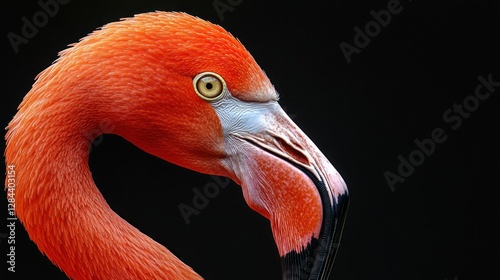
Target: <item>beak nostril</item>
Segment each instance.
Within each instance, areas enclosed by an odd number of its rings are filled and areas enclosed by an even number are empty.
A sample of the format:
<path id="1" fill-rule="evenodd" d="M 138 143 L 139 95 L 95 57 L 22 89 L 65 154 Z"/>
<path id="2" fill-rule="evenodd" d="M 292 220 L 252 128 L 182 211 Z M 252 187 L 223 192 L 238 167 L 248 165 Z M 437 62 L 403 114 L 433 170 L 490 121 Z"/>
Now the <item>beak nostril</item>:
<path id="1" fill-rule="evenodd" d="M 282 150 L 292 157 L 297 161 L 305 165 L 310 165 L 310 163 L 309 159 L 302 151 L 303 149 L 299 146 L 293 146 L 283 139 L 279 137 L 275 138 Z"/>

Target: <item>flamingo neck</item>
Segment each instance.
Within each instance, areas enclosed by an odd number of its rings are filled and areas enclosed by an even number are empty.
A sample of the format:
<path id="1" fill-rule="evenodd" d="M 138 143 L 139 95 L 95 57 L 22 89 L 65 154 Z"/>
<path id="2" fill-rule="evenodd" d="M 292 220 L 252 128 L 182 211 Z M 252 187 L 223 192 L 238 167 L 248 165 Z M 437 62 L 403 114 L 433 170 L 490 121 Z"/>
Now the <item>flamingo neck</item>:
<path id="1" fill-rule="evenodd" d="M 16 213 L 31 238 L 42 252 L 72 279 L 202 279 L 192 269 L 183 263 L 164 247 L 147 236 L 121 218 L 111 209 L 94 183 L 88 165 L 88 155 L 91 142 L 88 135 L 98 136 L 95 132 L 100 130 L 98 116 L 84 117 L 85 107 L 71 106 L 63 102 L 40 98 L 41 102 L 32 102 L 29 97 L 9 126 L 6 154 L 7 165 L 15 165 L 17 180 L 17 186 L 15 191 Z"/>

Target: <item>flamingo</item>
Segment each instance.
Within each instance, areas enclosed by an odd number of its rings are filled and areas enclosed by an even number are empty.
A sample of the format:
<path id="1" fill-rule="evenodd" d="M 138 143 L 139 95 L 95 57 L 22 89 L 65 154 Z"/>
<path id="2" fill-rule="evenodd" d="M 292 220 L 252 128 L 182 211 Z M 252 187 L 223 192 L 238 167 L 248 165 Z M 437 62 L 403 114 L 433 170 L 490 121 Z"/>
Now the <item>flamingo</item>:
<path id="1" fill-rule="evenodd" d="M 245 201 L 253 209 L 269 220 L 282 265 L 283 279 L 327 279 L 338 247 L 348 203 L 348 190 L 341 176 L 310 139 L 300 130 L 280 107 L 276 90 L 254 59 L 238 40 L 221 27 L 185 13 L 161 11 L 141 14 L 105 25 L 60 53 L 56 61 L 37 76 L 32 88 L 25 97 L 7 128 L 5 157 L 7 165 L 15 168 L 17 184 L 15 191 L 15 213 L 38 249 L 71 279 L 202 279 L 199 275 L 163 246 L 142 233 L 119 216 L 111 209 L 93 181 L 88 162 L 91 140 L 102 134 L 117 134 L 148 153 L 175 164 L 198 172 L 228 177 L 241 186 Z"/>

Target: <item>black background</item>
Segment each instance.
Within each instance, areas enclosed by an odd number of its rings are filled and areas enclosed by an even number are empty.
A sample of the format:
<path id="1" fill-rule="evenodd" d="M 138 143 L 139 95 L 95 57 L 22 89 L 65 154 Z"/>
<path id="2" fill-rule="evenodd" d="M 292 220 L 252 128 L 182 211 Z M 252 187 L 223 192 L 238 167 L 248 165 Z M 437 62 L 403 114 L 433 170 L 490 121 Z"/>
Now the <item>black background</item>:
<path id="1" fill-rule="evenodd" d="M 475 92 L 479 75 L 500 81 L 499 62 L 499 10 L 492 6 L 494 1 L 401 1 L 402 11 L 391 19 L 359 54 L 353 54 L 351 64 L 347 62 L 338 45 L 343 42 L 353 45 L 354 27 L 364 28 L 373 18 L 369 11 L 386 9 L 388 1 L 257 1 L 243 0 L 220 18 L 211 1 L 72 1 L 60 7 L 59 12 L 15 53 L 7 37 L 8 32 L 21 33 L 22 17 L 30 19 L 40 8 L 36 1 L 3 1 L 2 23 L 1 126 L 5 127 L 16 111 L 16 107 L 30 88 L 35 76 L 55 60 L 58 52 L 103 24 L 139 13 L 157 10 L 184 11 L 221 25 L 241 40 L 267 74 L 281 95 L 281 104 L 294 120 L 312 139 L 344 177 L 351 193 L 351 203 L 343 238 L 331 279 L 466 279 L 497 278 L 500 265 L 499 227 L 498 138 L 498 110 L 500 87 L 487 99 L 455 130 L 443 118 L 443 113 Z M 280 279 L 279 259 L 267 220 L 250 210 L 244 201 L 239 187 L 232 182 L 186 225 L 178 209 L 180 203 L 192 205 L 193 187 L 200 190 L 212 180 L 209 176 L 182 169 L 145 153 L 116 136 L 107 135 L 92 149 L 90 166 L 97 184 L 113 209 L 132 224 L 165 246 L 207 279 Z M 18 222 L 16 229 L 16 273 L 6 272 L 7 247 L 2 247 L 0 260 L 9 279 L 67 278 L 41 254 Z M 387 171 L 397 173 L 399 155 L 405 158 L 416 149 L 415 139 L 429 138 L 434 128 L 442 128 L 448 136 L 404 182 L 396 184 L 393 193 L 383 175 Z M 7 225 L 7 202 L 1 199 L 1 223 Z M 0 228 L 2 246 L 6 246 L 6 226 Z"/>

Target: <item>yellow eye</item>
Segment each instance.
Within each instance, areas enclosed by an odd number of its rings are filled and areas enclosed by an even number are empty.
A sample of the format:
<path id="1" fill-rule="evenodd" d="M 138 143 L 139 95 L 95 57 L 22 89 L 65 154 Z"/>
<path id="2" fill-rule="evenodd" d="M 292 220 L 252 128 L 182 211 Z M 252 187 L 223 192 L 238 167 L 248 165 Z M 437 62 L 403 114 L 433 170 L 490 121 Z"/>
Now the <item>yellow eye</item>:
<path id="1" fill-rule="evenodd" d="M 218 99 L 222 97 L 224 92 L 227 87 L 225 82 L 223 78 L 219 75 L 215 73 L 209 72 L 204 72 L 195 76 L 193 80 L 193 85 L 196 92 L 202 99 L 209 101 L 213 101 Z"/>

